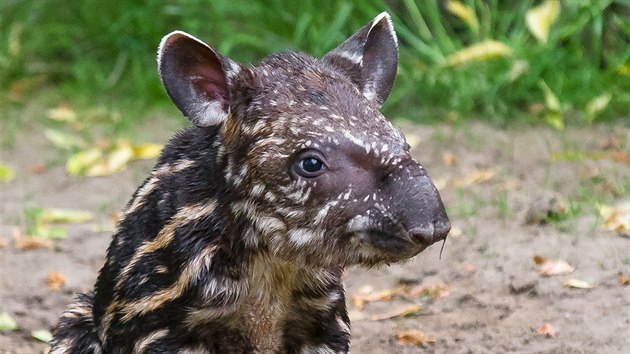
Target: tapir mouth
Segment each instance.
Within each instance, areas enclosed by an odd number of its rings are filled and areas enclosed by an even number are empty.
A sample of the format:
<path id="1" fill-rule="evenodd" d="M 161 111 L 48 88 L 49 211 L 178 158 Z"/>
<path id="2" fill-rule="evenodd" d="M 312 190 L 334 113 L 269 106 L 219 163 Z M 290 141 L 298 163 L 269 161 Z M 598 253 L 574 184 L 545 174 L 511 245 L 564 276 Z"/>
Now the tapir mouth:
<path id="1" fill-rule="evenodd" d="M 366 229 L 353 232 L 352 236 L 358 240 L 361 245 L 369 247 L 379 258 L 383 258 L 389 261 L 398 261 L 413 257 L 427 248 L 432 243 L 427 243 L 423 242 L 419 239 L 413 237 L 407 232 L 403 230 L 396 232 L 392 232 L 376 229 Z"/>

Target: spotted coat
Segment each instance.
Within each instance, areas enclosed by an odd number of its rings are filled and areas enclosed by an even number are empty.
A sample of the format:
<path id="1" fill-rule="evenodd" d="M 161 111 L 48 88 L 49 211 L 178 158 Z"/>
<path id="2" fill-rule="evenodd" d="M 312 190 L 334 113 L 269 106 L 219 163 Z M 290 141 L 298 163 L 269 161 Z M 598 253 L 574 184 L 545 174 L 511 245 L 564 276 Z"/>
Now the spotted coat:
<path id="1" fill-rule="evenodd" d="M 322 59 L 294 52 L 271 55 L 255 67 L 244 67 L 183 32 L 173 32 L 161 42 L 158 61 L 160 74 L 169 96 L 195 126 L 178 133 L 165 148 L 153 171 L 131 198 L 120 219 L 93 292 L 78 297 L 74 305 L 62 315 L 50 353 L 348 353 L 350 333 L 342 276 L 344 268 L 351 265 L 371 266 L 407 259 L 437 241 L 445 238 L 450 226 L 439 196 L 422 166 L 412 158 L 402 133 L 378 112 L 393 85 L 397 62 L 397 41 L 388 15 L 384 12 Z"/>

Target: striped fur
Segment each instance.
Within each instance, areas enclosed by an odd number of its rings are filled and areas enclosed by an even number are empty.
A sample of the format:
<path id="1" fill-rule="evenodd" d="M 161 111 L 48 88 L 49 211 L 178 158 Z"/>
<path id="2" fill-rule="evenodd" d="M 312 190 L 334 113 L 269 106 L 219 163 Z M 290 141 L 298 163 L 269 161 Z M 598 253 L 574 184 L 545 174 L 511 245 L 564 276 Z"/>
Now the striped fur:
<path id="1" fill-rule="evenodd" d="M 447 235 L 450 226 L 438 194 L 423 168 L 412 158 L 403 135 L 378 112 L 392 85 L 398 47 L 388 15 L 382 14 L 321 61 L 300 53 L 274 54 L 252 69 L 235 63 L 189 35 L 177 31 L 165 38 L 160 49 L 160 72 L 168 92 L 182 112 L 197 126 L 177 133 L 165 149 L 148 179 L 139 187 L 123 211 L 93 292 L 81 296 L 61 318 L 50 353 L 345 353 L 349 350 L 350 327 L 341 277 L 345 267 L 352 265 L 370 266 L 408 259 Z M 316 177 L 306 177 L 295 171 L 306 152 L 325 160 L 326 171 Z M 385 57 L 379 60 L 377 47 L 384 48 Z"/>

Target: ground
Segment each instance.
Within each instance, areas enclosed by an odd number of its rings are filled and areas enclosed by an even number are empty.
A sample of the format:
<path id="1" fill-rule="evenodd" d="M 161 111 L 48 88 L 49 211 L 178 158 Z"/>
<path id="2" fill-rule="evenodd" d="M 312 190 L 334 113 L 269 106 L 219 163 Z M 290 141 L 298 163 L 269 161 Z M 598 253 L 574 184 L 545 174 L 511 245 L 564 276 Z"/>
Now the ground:
<path id="1" fill-rule="evenodd" d="M 444 244 L 436 244 L 408 262 L 375 269 L 349 269 L 345 275 L 352 323 L 352 349 L 353 353 L 630 353 L 630 286 L 623 285 L 623 276 L 630 276 L 630 238 L 604 230 L 597 206 L 630 203 L 630 168 L 626 157 L 630 144 L 630 129 L 622 122 L 556 131 L 544 126 L 522 126 L 500 129 L 481 124 L 418 126 L 402 123 L 415 156 L 428 170 L 441 193 L 455 229 Z M 78 178 L 67 176 L 58 152 L 35 130 L 20 132 L 14 147 L 1 150 L 0 161 L 15 168 L 17 179 L 0 185 L 0 239 L 5 242 L 0 251 L 0 312 L 7 312 L 18 324 L 17 330 L 0 333 L 0 353 L 42 353 L 47 346 L 31 337 L 31 330 L 54 328 L 58 317 L 72 300 L 74 293 L 91 290 L 111 236 L 111 215 L 121 209 L 151 167 L 152 161 L 133 162 L 126 171 L 106 177 Z M 68 237 L 55 243 L 55 247 L 21 251 L 11 238 L 15 228 L 24 226 L 23 209 L 34 206 L 45 208 L 70 208 L 93 211 L 97 216 L 96 222 L 67 225 Z M 577 269 L 574 273 L 546 277 L 539 274 L 533 256 L 564 260 Z M 421 295 L 397 294 L 357 307 L 358 296 L 378 297 L 379 291 L 401 287 L 438 290 Z M 396 334 L 412 329 L 419 330 L 434 340 L 419 346 L 401 343 Z M 60 272 L 66 279 L 65 286 L 54 292 L 45 284 L 49 272 Z M 562 283 L 571 278 L 588 282 L 590 289 L 568 288 Z M 399 308 L 415 304 L 423 307 L 409 316 L 395 316 Z M 555 331 L 553 338 L 536 333 L 547 322 Z M 167 133 L 156 133 L 153 139 L 164 142 Z"/>

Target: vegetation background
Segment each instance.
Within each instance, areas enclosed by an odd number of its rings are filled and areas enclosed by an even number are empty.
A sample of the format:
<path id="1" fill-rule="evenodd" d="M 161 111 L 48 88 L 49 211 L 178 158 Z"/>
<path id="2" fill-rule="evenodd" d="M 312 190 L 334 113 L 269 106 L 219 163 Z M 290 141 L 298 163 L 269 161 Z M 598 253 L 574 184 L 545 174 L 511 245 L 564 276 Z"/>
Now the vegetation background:
<path id="1" fill-rule="evenodd" d="M 46 105 L 69 104 L 76 110 L 90 110 L 79 115 L 80 119 L 105 123 L 104 130 L 125 134 L 129 126 L 154 109 L 165 110 L 179 120 L 156 75 L 155 51 L 162 36 L 175 29 L 184 30 L 206 41 L 224 54 L 244 63 L 253 64 L 270 52 L 298 49 L 320 57 L 381 11 L 388 11 L 393 17 L 401 46 L 399 72 L 393 93 L 384 109 L 387 116 L 418 121 L 457 121 L 475 118 L 503 125 L 518 119 L 546 121 L 560 129 L 565 124 L 582 124 L 625 117 L 630 106 L 630 0 L 459 0 L 360 0 L 356 1 L 312 0 L 297 1 L 289 0 L 252 1 L 238 0 L 146 0 L 97 1 L 93 0 L 2 0 L 0 6 L 0 100 L 5 128 L 24 126 L 18 114 L 35 98 Z"/>

